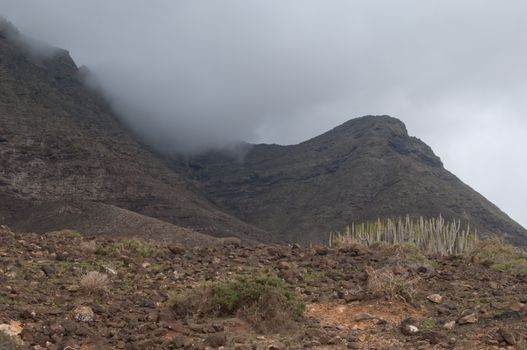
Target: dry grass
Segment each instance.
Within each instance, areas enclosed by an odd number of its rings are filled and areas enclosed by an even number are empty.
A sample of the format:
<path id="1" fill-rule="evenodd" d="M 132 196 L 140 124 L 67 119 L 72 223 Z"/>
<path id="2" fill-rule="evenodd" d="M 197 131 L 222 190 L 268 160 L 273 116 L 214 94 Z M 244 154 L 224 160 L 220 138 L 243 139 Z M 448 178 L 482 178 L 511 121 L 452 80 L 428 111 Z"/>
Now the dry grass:
<path id="1" fill-rule="evenodd" d="M 106 274 L 95 271 L 91 271 L 84 275 L 80 281 L 80 285 L 82 289 L 90 294 L 94 294 L 101 293 L 105 292 L 108 288 L 109 284 L 109 279 Z"/>
<path id="2" fill-rule="evenodd" d="M 84 241 L 80 243 L 79 248 L 82 254 L 87 256 L 95 254 L 95 253 L 97 249 L 97 245 L 95 241 L 93 240 L 91 241 Z"/>
<path id="3" fill-rule="evenodd" d="M 411 278 L 400 275 L 395 275 L 391 269 L 386 267 L 379 269 L 374 269 L 373 267 L 367 266 L 365 269 L 367 276 L 367 290 L 374 295 L 379 296 L 383 296 L 389 299 L 399 299 L 408 303 L 412 302 L 417 290 L 417 285 L 419 281 L 418 277 Z"/>

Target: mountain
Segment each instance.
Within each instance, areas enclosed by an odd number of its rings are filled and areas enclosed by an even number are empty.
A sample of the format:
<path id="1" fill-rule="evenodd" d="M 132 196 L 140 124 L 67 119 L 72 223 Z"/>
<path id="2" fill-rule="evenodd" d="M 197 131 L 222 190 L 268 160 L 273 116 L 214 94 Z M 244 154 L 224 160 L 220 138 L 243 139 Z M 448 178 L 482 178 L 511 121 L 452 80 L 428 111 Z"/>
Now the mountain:
<path id="1" fill-rule="evenodd" d="M 270 232 L 274 232 L 287 241 L 314 242 L 326 242 L 330 231 L 339 230 L 352 222 L 360 222 L 385 217 L 409 215 L 430 217 L 443 216 L 448 218 L 457 217 L 478 227 L 482 232 L 506 235 L 519 244 L 527 244 L 526 230 L 499 209 L 444 168 L 441 161 L 426 144 L 414 137 L 409 136 L 405 126 L 400 120 L 387 116 L 367 116 L 351 120 L 326 133 L 300 144 L 290 146 L 268 145 L 245 145 L 243 161 L 225 152 L 212 152 L 192 159 L 188 166 L 193 176 L 210 198 L 240 219 Z"/>
<path id="2" fill-rule="evenodd" d="M 43 208 L 57 208 L 53 214 L 47 210 L 51 222 L 57 222 L 57 227 L 46 225 L 46 229 L 81 228 L 87 233 L 98 233 L 97 222 L 100 217 L 96 212 L 108 210 L 108 205 L 145 215 L 144 223 L 137 222 L 135 231 L 140 231 L 151 222 L 145 217 L 153 217 L 176 225 L 219 236 L 239 236 L 245 238 L 261 236 L 261 231 L 221 211 L 203 196 L 198 189 L 181 176 L 158 154 L 134 138 L 112 113 L 107 103 L 83 83 L 81 73 L 67 51 L 49 48 L 35 52 L 25 45 L 22 35 L 4 21 L 0 28 L 0 222 L 25 230 L 39 232 L 43 230 L 41 215 Z M 86 213 L 81 225 L 79 217 L 70 215 L 61 220 L 56 216 L 67 215 L 68 208 Z M 131 231 L 130 227 L 114 226 L 115 230 Z M 174 225 L 173 232 L 184 232 Z M 92 229 L 83 223 L 92 221 Z M 91 209 L 83 212 L 89 201 Z M 93 205 L 101 207 L 95 210 Z"/>
<path id="3" fill-rule="evenodd" d="M 202 234 L 224 237 L 231 236 L 266 242 L 326 242 L 330 231 L 337 230 L 352 222 L 406 214 L 432 216 L 458 217 L 475 225 L 482 231 L 505 235 L 517 243 L 527 244 L 526 231 L 492 204 L 443 168 L 440 159 L 420 140 L 409 136 L 403 123 L 389 116 L 369 116 L 352 120 L 324 134 L 297 145 L 289 146 L 240 144 L 235 155 L 219 150 L 189 157 L 166 157 L 144 144 L 121 123 L 105 100 L 84 83 L 85 72 L 77 67 L 67 51 L 52 48 L 28 46 L 22 35 L 7 23 L 0 21 L 0 223 L 19 230 L 42 232 L 69 228 L 92 234 L 134 235 L 162 239 L 172 238 L 184 242 L 205 242 L 211 238 Z"/>

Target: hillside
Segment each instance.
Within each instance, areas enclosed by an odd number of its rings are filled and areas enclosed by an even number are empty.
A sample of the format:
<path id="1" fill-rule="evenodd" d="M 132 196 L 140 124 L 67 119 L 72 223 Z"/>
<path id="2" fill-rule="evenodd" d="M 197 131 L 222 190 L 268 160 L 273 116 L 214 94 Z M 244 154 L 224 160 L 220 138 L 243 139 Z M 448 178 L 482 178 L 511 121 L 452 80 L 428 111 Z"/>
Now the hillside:
<path id="1" fill-rule="evenodd" d="M 111 112 L 109 106 L 97 95 L 84 86 L 79 70 L 67 52 L 59 49 L 47 48 L 46 52 L 37 55 L 25 47 L 19 33 L 10 25 L 3 23 L 0 33 L 0 199 L 0 221 L 25 230 L 40 232 L 46 229 L 77 228 L 79 224 L 76 217 L 55 218 L 46 223 L 37 216 L 41 209 L 48 206 L 58 208 L 71 202 L 91 202 L 108 204 L 199 231 L 220 236 L 239 236 L 245 238 L 260 236 L 260 231 L 221 211 L 207 200 L 199 191 L 175 171 L 157 154 L 135 139 Z M 82 218 L 84 232 L 88 234 L 100 232 L 97 215 Z M 150 221 L 140 222 L 132 220 L 136 225 L 135 232 L 146 226 Z M 59 210 L 49 217 L 64 215 Z M 117 233 L 121 227 L 112 226 Z M 128 233 L 131 227 L 122 227 Z M 84 211 L 85 216 L 94 211 Z M 52 228 L 51 222 L 58 224 Z"/>
<path id="2" fill-rule="evenodd" d="M 484 233 L 503 234 L 519 244 L 527 244 L 526 230 L 499 209 L 444 168 L 441 161 L 425 143 L 408 135 L 405 125 L 397 119 L 386 116 L 367 116 L 351 120 L 326 133 L 298 145 L 286 146 L 260 144 L 241 146 L 245 153 L 243 160 L 224 152 L 213 152 L 191 159 L 188 170 L 207 195 L 220 205 L 244 221 L 278 235 L 288 242 L 326 242 L 329 231 L 340 230 L 350 223 L 409 214 L 415 216 L 435 217 L 440 214 L 448 218 L 457 217 L 476 226 Z"/>
<path id="3" fill-rule="evenodd" d="M 29 49 L 19 32 L 4 21 L 0 26 L 0 222 L 19 230 L 43 232 L 67 228 L 79 230 L 87 234 L 145 235 L 160 239 L 189 240 L 190 231 L 222 237 L 231 236 L 264 242 L 327 242 L 329 231 L 338 230 L 351 223 L 390 216 L 411 215 L 457 217 L 478 227 L 482 232 L 503 235 L 520 244 L 527 244 L 526 231 L 495 206 L 443 168 L 441 161 L 426 144 L 408 134 L 403 122 L 387 116 L 368 116 L 351 120 L 322 135 L 297 145 L 288 146 L 240 144 L 237 156 L 218 150 L 199 155 L 174 157 L 163 156 L 144 144 L 121 123 L 105 100 L 83 83 L 83 73 L 65 50 L 51 48 Z"/>

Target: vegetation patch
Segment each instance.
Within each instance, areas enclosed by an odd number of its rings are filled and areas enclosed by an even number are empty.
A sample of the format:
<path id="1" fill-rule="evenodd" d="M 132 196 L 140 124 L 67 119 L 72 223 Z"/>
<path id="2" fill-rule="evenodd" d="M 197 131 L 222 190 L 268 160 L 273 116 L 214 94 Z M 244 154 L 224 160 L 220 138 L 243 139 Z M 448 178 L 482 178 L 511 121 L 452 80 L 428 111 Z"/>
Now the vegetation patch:
<path id="1" fill-rule="evenodd" d="M 290 285 L 274 275 L 264 274 L 253 276 L 238 276 L 227 281 L 204 284 L 192 290 L 175 294 L 170 300 L 171 307 L 175 310 L 176 314 L 181 317 L 192 315 L 200 317 L 238 315 L 252 325 L 256 331 L 267 333 L 279 331 L 291 325 L 302 317 L 305 307 L 304 303 L 298 299 Z"/>
<path id="2" fill-rule="evenodd" d="M 110 255 L 116 255 L 139 256 L 144 257 L 144 258 L 157 256 L 162 254 L 162 250 L 156 243 L 144 240 L 132 239 L 123 239 L 116 242 L 109 242 L 105 244 L 98 246 L 95 252 L 97 255 L 101 255 L 105 256 Z"/>
<path id="3" fill-rule="evenodd" d="M 46 233 L 47 236 L 60 238 L 76 240 L 82 239 L 83 236 L 80 232 L 72 230 L 62 230 L 58 231 L 54 231 Z"/>
<path id="4" fill-rule="evenodd" d="M 421 217 L 413 220 L 408 214 L 404 219 L 400 217 L 394 220 L 390 218 L 357 224 L 353 223 L 345 228 L 343 232 L 330 233 L 329 246 L 343 247 L 359 243 L 368 247 L 376 243 L 381 242 L 395 245 L 399 244 L 410 243 L 414 245 L 424 254 L 445 256 L 450 255 L 464 255 L 471 252 L 477 244 L 478 240 L 476 231 L 471 229 L 469 224 L 463 229 L 460 220 L 447 221 L 441 216 L 428 219 Z"/>
<path id="5" fill-rule="evenodd" d="M 480 241 L 471 255 L 477 262 L 487 265 L 492 269 L 501 271 L 520 272 L 527 272 L 527 253 L 522 249 L 511 245 L 504 242 L 504 240 L 499 238 L 492 238 L 490 239 Z"/>

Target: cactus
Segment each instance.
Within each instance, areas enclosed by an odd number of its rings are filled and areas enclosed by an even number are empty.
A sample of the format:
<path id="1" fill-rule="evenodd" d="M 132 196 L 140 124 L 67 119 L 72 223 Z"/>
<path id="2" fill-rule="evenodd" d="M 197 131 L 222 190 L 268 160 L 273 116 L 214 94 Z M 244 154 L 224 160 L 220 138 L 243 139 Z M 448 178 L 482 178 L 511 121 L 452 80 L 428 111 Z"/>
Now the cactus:
<path id="1" fill-rule="evenodd" d="M 472 251 L 478 242 L 477 231 L 471 229 L 470 224 L 463 230 L 461 221 L 454 219 L 448 222 L 440 215 L 436 218 L 426 218 L 421 217 L 413 219 L 407 214 L 405 217 L 378 219 L 374 221 L 357 223 L 353 222 L 345 228 L 343 232 L 331 232 L 329 240 L 330 246 L 340 246 L 359 243 L 369 246 L 376 242 L 383 242 L 392 244 L 411 243 L 427 254 L 444 256 L 451 255 L 463 255 Z"/>

